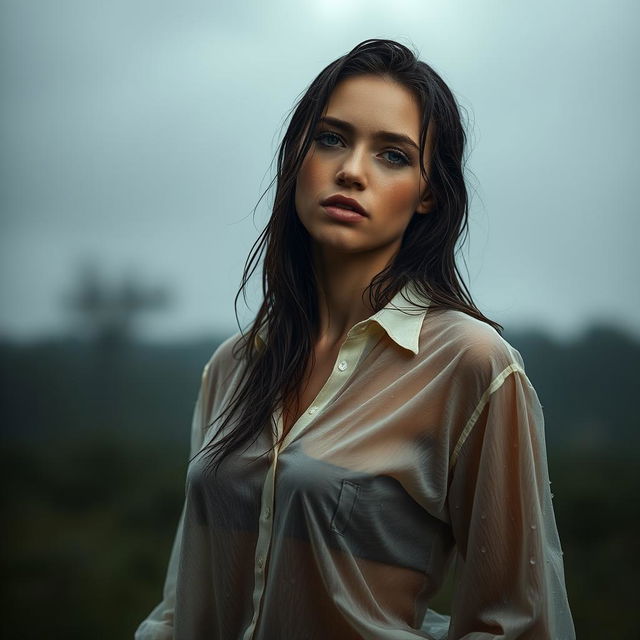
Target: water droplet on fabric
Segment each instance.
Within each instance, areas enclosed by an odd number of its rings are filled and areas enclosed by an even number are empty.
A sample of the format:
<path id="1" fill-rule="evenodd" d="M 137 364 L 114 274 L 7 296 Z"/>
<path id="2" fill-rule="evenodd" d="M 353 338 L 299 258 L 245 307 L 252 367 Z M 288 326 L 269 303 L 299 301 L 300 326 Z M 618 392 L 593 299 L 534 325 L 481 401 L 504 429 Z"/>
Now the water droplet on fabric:
<path id="1" fill-rule="evenodd" d="M 535 565 L 536 562 L 534 558 L 533 557 L 529 559 L 530 566 L 531 565 Z"/>
<path id="2" fill-rule="evenodd" d="M 480 549 L 481 553 L 486 553 L 486 548 L 483 546 L 482 545 Z"/>
<path id="3" fill-rule="evenodd" d="M 533 530 L 534 530 L 538 527 L 534 524 L 533 524 L 529 526 L 531 527 L 530 528 Z"/>

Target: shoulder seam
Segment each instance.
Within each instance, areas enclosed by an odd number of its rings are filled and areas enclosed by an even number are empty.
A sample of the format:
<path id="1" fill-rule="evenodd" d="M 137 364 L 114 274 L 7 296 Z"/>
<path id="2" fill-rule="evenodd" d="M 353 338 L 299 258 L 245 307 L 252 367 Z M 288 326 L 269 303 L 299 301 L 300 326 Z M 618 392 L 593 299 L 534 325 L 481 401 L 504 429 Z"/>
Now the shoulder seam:
<path id="1" fill-rule="evenodd" d="M 518 363 L 511 363 L 496 376 L 482 395 L 473 412 L 466 424 L 452 452 L 449 464 L 449 470 L 451 471 L 457 460 L 460 450 L 473 428 L 492 394 L 500 388 L 508 376 L 516 371 L 525 374 L 524 370 Z"/>

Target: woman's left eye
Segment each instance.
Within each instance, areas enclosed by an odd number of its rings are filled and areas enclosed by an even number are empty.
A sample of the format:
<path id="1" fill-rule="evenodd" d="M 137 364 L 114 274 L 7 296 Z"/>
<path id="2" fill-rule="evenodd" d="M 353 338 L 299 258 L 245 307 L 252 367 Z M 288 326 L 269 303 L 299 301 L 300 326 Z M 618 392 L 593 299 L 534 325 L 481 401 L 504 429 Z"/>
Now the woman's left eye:
<path id="1" fill-rule="evenodd" d="M 389 154 L 396 154 L 394 155 L 400 159 L 398 160 L 390 160 L 390 164 L 401 165 L 409 165 L 410 162 L 407 156 L 403 153 L 399 151 L 391 149 L 382 153 Z"/>

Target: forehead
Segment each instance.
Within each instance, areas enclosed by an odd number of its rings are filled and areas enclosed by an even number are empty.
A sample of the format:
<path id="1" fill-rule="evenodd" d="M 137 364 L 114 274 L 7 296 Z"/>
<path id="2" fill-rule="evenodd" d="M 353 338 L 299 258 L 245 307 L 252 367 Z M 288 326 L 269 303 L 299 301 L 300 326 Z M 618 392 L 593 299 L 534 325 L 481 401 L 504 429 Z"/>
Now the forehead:
<path id="1" fill-rule="evenodd" d="M 365 134 L 369 131 L 386 130 L 411 136 L 416 142 L 420 132 L 421 112 L 418 100 L 405 86 L 390 78 L 371 75 L 361 75 L 343 79 L 335 87 L 328 101 L 323 114 L 348 121 Z"/>

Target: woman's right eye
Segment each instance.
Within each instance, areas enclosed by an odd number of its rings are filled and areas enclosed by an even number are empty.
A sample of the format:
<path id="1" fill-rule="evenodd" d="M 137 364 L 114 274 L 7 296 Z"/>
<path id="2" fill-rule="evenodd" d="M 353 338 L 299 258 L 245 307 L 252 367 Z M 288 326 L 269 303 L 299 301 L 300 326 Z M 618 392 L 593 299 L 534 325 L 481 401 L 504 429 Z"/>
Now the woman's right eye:
<path id="1" fill-rule="evenodd" d="M 339 142 L 340 138 L 335 134 L 331 132 L 323 132 L 316 136 L 315 140 L 321 143 L 324 146 L 333 147 L 337 145 L 332 143 L 327 141 L 327 139 L 334 139 Z"/>

